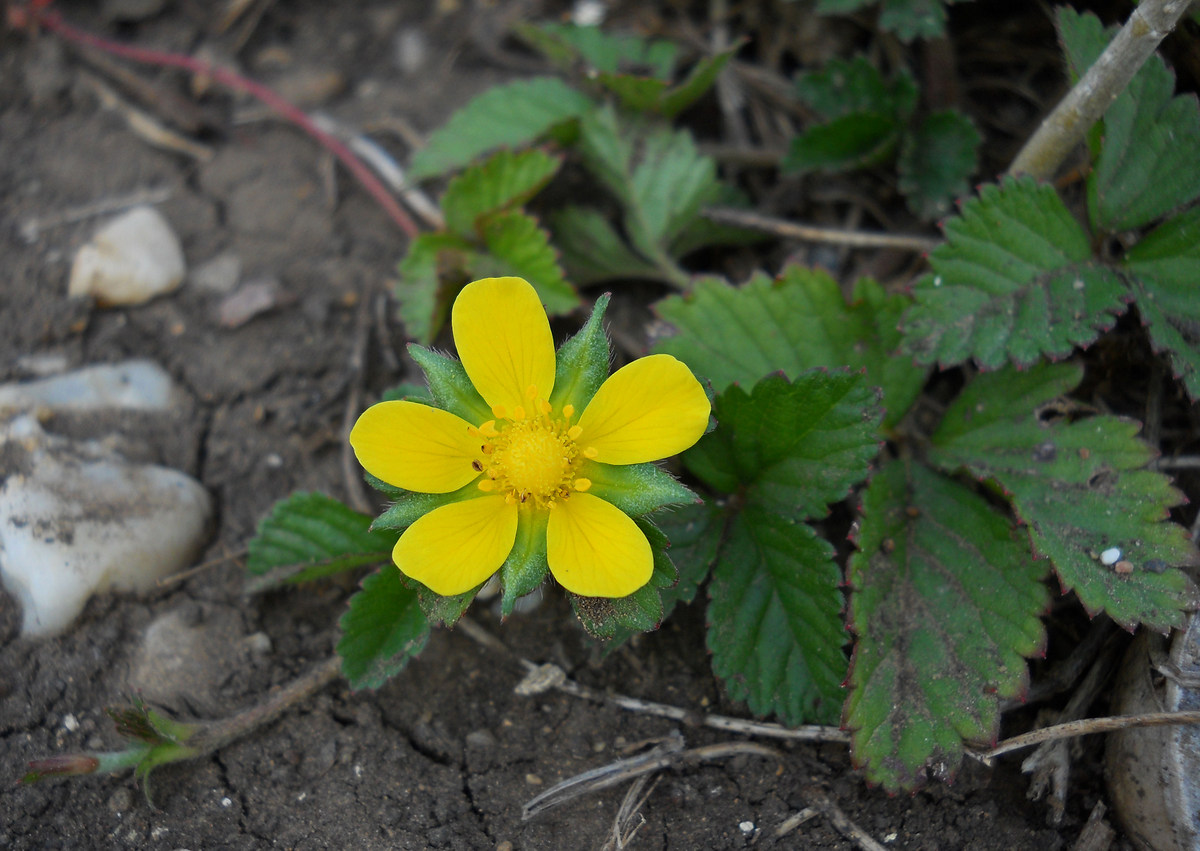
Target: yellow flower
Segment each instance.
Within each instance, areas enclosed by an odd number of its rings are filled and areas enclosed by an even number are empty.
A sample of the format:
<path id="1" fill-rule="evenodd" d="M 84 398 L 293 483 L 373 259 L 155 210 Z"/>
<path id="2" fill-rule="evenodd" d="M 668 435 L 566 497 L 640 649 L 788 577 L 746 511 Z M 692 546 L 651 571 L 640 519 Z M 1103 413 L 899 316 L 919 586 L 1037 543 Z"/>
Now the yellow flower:
<path id="1" fill-rule="evenodd" d="M 649 582 L 653 568 L 652 550 L 643 532 L 620 508 L 588 491 L 595 480 L 604 481 L 610 465 L 634 465 L 666 458 L 692 446 L 706 430 L 711 406 L 702 387 L 683 363 L 668 355 L 654 355 L 634 361 L 607 378 L 591 398 L 555 398 L 556 357 L 548 320 L 534 288 L 521 278 L 488 278 L 468 284 L 454 302 L 451 324 L 463 370 L 481 399 L 477 409 L 492 414 L 472 422 L 446 410 L 410 401 L 383 401 L 364 412 L 351 431 L 350 442 L 363 468 L 380 480 L 407 491 L 457 496 L 411 523 L 394 546 L 393 561 L 407 575 L 441 596 L 454 596 L 477 587 L 503 566 L 520 537 L 537 536 L 552 575 L 569 591 L 587 597 L 625 597 Z"/>

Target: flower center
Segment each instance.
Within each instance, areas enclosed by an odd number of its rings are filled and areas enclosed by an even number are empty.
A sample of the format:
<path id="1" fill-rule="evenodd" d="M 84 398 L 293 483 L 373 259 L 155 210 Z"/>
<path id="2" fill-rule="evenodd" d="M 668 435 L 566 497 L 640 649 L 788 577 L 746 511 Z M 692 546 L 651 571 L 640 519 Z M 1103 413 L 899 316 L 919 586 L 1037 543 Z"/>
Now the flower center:
<path id="1" fill-rule="evenodd" d="M 590 480 L 576 475 L 584 458 L 596 454 L 589 448 L 582 449 L 575 443 L 582 430 L 570 424 L 575 409 L 570 405 L 564 406 L 560 417 L 553 417 L 551 405 L 537 395 L 536 387 L 526 390 L 534 413 L 531 417 L 523 406 L 510 411 L 495 405 L 492 410 L 497 419 L 487 421 L 471 432 L 481 438 L 480 457 L 472 461 L 473 468 L 484 474 L 477 485 L 482 491 L 503 494 L 509 503 L 530 504 L 538 508 L 552 508 L 558 500 L 567 499 L 572 491 L 586 491 L 591 485 Z"/>

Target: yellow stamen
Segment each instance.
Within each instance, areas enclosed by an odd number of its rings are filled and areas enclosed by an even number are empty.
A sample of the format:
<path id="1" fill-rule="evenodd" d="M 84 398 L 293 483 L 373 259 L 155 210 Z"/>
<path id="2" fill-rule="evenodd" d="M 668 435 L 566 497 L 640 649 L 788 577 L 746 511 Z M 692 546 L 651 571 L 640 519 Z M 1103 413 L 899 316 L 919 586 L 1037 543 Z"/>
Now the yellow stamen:
<path id="1" fill-rule="evenodd" d="M 524 407 L 520 406 L 516 406 L 513 411 L 512 419 L 517 422 L 521 421 L 525 419 L 526 413 Z"/>
<path id="2" fill-rule="evenodd" d="M 481 491 L 488 492 L 494 491 L 497 487 L 497 483 L 493 480 L 489 478 L 486 478 L 479 481 L 478 486 Z"/>
<path id="3" fill-rule="evenodd" d="M 535 400 L 538 396 L 538 392 L 536 386 L 531 384 L 526 388 L 525 395 L 527 399 L 531 400 Z"/>
<path id="4" fill-rule="evenodd" d="M 576 479 L 574 483 L 574 487 L 576 491 L 583 492 L 589 490 L 592 484 L 591 480 L 582 477 Z"/>
<path id="5" fill-rule="evenodd" d="M 580 426 L 576 425 L 571 427 L 568 431 L 568 437 L 573 440 L 575 440 L 579 437 L 583 430 Z"/>
<path id="6" fill-rule="evenodd" d="M 538 404 L 540 413 L 545 416 L 550 414 L 552 410 L 552 407 L 547 400 L 539 400 Z"/>
<path id="7" fill-rule="evenodd" d="M 590 459 L 595 459 L 599 454 L 598 450 L 594 447 L 588 447 L 583 450 L 584 456 Z"/>
<path id="8" fill-rule="evenodd" d="M 479 426 L 479 432 L 484 436 L 490 438 L 495 437 L 498 433 L 494 420 L 489 420 Z"/>
<path id="9" fill-rule="evenodd" d="M 480 470 L 486 474 L 479 486 L 482 490 L 503 493 L 508 504 L 530 505 L 539 510 L 551 508 L 557 501 L 567 498 L 571 493 L 589 489 L 591 481 L 575 477 L 582 458 L 575 440 L 580 431 L 579 427 L 570 427 L 565 417 L 555 418 L 552 406 L 547 401 L 536 396 L 536 387 L 531 386 L 526 393 L 537 405 L 535 416 L 529 417 L 524 406 L 515 406 L 504 419 L 484 423 L 477 428 L 485 442 L 481 447 Z"/>
<path id="10" fill-rule="evenodd" d="M 566 404 L 563 409 L 563 414 L 564 418 L 568 421 L 572 418 L 575 412 L 574 406 L 570 404 Z"/>
<path id="11" fill-rule="evenodd" d="M 491 412 L 496 419 L 505 419 L 507 414 L 507 409 L 502 405 L 493 405 L 491 408 Z"/>

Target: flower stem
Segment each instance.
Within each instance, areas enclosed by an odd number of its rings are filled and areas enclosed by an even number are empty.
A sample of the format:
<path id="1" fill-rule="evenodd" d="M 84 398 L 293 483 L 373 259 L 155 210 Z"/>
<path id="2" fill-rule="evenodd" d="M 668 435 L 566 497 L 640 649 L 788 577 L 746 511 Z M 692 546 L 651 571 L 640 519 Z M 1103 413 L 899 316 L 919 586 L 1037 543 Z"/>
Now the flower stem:
<path id="1" fill-rule="evenodd" d="M 414 239 L 421 233 L 413 220 L 400 206 L 396 200 L 354 153 L 336 137 L 320 128 L 307 114 L 266 86 L 230 70 L 193 57 L 113 42 L 77 28 L 65 22 L 61 14 L 35 3 L 25 10 L 33 21 L 67 41 L 136 62 L 155 66 L 179 68 L 196 75 L 209 77 L 229 89 L 249 94 L 304 131 L 338 158 L 371 196 L 410 239 Z"/>

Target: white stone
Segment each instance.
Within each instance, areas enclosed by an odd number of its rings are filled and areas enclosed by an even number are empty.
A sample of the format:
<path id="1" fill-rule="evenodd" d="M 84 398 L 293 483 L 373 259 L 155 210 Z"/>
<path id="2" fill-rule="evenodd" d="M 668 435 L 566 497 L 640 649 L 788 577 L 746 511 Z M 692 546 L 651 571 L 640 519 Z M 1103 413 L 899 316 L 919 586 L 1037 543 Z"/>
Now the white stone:
<path id="1" fill-rule="evenodd" d="M 46 434 L 31 415 L 20 415 L 0 428 L 0 448 L 6 459 L 7 475 L 0 487 L 0 580 L 21 605 L 23 613 L 22 635 L 47 636 L 66 630 L 92 594 L 108 590 L 145 591 L 157 580 L 185 568 L 199 552 L 208 531 L 212 508 L 209 496 L 198 482 L 181 472 L 155 465 L 133 464 L 96 442 L 77 442 Z"/>
<path id="2" fill-rule="evenodd" d="M 0 411 L 29 411 L 45 408 L 55 411 L 75 411 L 117 408 L 145 412 L 168 412 L 183 401 L 183 393 L 160 365 L 148 360 L 131 360 L 115 364 L 91 365 L 68 373 L 32 381 L 0 385 Z"/>
<path id="3" fill-rule="evenodd" d="M 140 206 L 132 209 L 103 226 L 76 254 L 70 274 L 68 292 L 70 296 L 93 295 L 101 305 L 137 305 L 177 288 L 184 278 L 186 267 L 179 239 L 163 216 L 152 207 Z"/>

